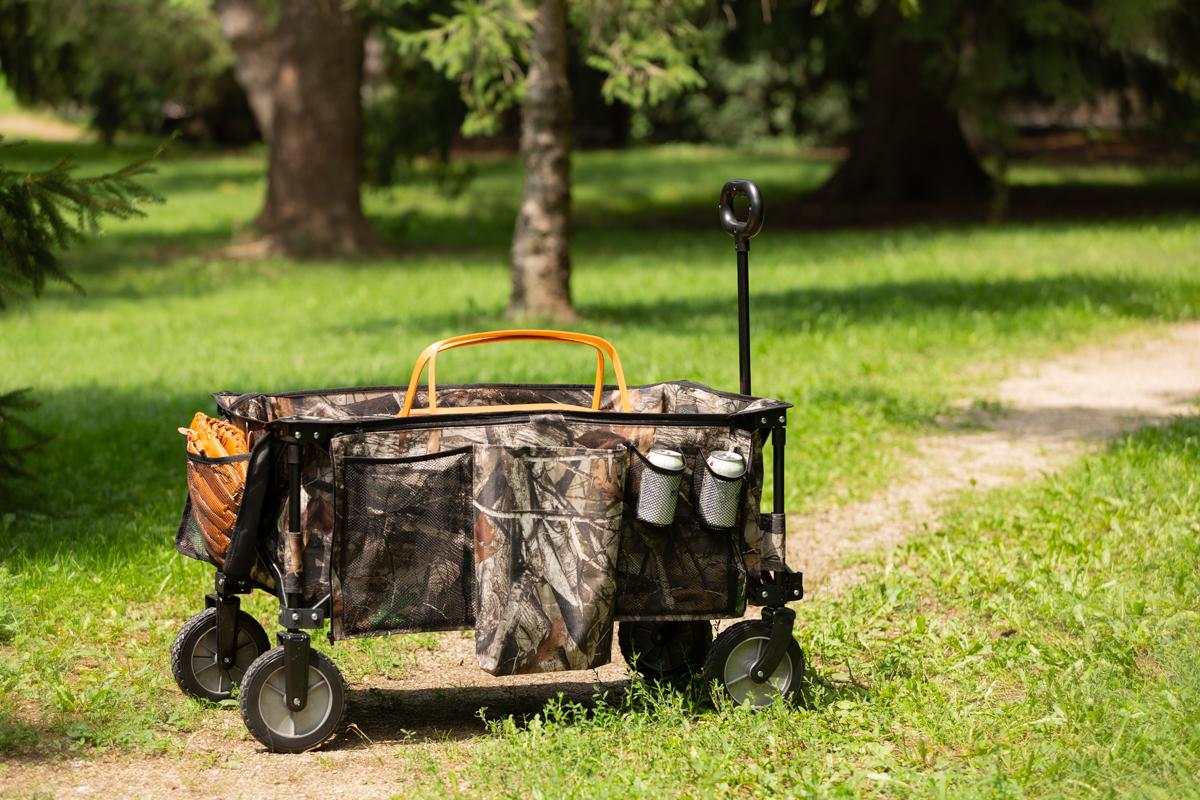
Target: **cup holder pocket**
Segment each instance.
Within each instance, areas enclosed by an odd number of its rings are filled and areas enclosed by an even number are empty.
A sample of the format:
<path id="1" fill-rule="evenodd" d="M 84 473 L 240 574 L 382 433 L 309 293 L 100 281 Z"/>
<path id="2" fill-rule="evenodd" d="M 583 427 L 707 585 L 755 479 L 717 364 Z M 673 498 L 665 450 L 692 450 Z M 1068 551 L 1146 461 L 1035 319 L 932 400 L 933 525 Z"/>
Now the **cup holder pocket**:
<path id="1" fill-rule="evenodd" d="M 673 451 L 651 451 L 649 456 L 643 454 L 630 444 L 629 450 L 635 456 L 631 459 L 627 502 L 633 505 L 636 519 L 644 523 L 660 527 L 669 526 L 674 522 L 685 466 L 683 456 Z M 677 459 L 677 467 L 664 465 Z"/>
<path id="2" fill-rule="evenodd" d="M 742 475 L 727 475 L 717 472 L 708 461 L 713 454 L 698 453 L 694 470 L 694 505 L 697 518 L 705 527 L 721 530 L 733 528 L 737 524 L 742 504 L 742 496 L 745 483 L 744 466 Z M 718 456 L 729 451 L 715 451 Z"/>

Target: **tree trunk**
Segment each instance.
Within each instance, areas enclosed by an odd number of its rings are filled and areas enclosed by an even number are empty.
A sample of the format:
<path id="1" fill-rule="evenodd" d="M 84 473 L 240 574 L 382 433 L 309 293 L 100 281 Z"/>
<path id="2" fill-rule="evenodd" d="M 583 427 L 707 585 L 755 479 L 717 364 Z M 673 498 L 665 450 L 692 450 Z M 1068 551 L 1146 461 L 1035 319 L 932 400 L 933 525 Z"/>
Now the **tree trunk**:
<path id="1" fill-rule="evenodd" d="M 269 143 L 273 124 L 273 90 L 278 70 L 279 60 L 278 48 L 273 29 L 261 0 L 214 0 L 214 9 L 218 16 L 223 34 L 236 56 L 235 75 L 246 96 L 262 138 Z"/>
<path id="2" fill-rule="evenodd" d="M 883 2 L 876 13 L 874 42 L 868 82 L 868 95 L 861 126 L 852 143 L 849 157 L 815 195 L 816 199 L 836 203 L 860 203 L 883 204 L 987 200 L 992 183 L 962 134 L 957 114 L 948 102 L 949 82 L 934 87 L 925 72 L 926 50 L 921 44 L 904 36 L 904 20 L 893 3 Z"/>
<path id="3" fill-rule="evenodd" d="M 362 150 L 361 88 L 363 68 L 364 27 L 358 15 L 342 0 L 278 0 L 275 15 L 265 15 L 263 0 L 218 0 L 217 7 L 239 60 L 238 75 L 260 120 L 269 119 L 266 136 L 269 142 L 268 186 L 265 202 L 255 224 L 261 239 L 250 246 L 252 251 L 301 256 L 348 255 L 375 248 L 379 244 L 363 215 L 360 197 Z"/>
<path id="4" fill-rule="evenodd" d="M 508 312 L 511 317 L 543 317 L 566 321 L 575 318 L 570 295 L 570 238 L 571 98 L 567 70 L 566 0 L 540 0 L 534 26 L 525 96 L 521 111 L 521 148 L 525 170 L 524 190 L 511 248 L 512 287 Z"/>

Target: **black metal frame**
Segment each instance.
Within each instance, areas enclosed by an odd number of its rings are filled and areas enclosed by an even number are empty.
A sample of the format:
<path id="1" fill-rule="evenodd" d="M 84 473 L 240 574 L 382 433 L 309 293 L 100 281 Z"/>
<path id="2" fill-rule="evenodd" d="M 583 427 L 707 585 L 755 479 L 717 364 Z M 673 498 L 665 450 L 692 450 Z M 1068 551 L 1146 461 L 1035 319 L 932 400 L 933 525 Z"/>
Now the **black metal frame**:
<path id="1" fill-rule="evenodd" d="M 720 220 L 724 229 L 733 236 L 737 260 L 737 274 L 740 392 L 745 395 L 752 395 L 749 307 L 749 276 L 748 255 L 751 240 L 761 229 L 764 219 L 764 207 L 759 189 L 753 181 L 737 179 L 726 182 L 722 189 L 718 205 Z M 765 682 L 779 664 L 792 640 L 795 612 L 786 607 L 786 603 L 803 598 L 803 574 L 786 570 L 770 573 L 770 579 L 747 586 L 747 603 L 763 606 L 762 619 L 771 623 L 771 633 L 766 650 L 751 669 L 751 679 L 758 683 Z M 762 419 L 763 426 L 771 431 L 773 492 L 772 524 L 784 525 L 786 518 L 784 508 L 784 456 L 786 441 L 786 414 L 779 414 L 777 420 Z M 741 195 L 747 199 L 746 219 L 739 219 L 733 207 L 734 199 Z"/>

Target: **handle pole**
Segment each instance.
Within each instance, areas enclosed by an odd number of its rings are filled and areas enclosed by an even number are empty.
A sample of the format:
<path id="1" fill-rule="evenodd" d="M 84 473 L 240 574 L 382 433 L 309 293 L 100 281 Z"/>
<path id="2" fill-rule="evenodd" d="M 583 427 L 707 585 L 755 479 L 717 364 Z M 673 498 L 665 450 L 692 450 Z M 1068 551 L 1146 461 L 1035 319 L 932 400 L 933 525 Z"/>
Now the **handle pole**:
<path id="1" fill-rule="evenodd" d="M 751 363 L 749 317 L 748 240 L 746 249 L 739 248 L 737 252 L 738 329 L 739 333 L 739 359 L 740 393 L 744 395 L 752 395 L 751 374 Z"/>
<path id="2" fill-rule="evenodd" d="M 758 187 L 753 181 L 741 179 L 726 181 L 722 189 L 718 204 L 719 215 L 722 226 L 733 237 L 737 256 L 737 274 L 740 394 L 747 395 L 752 394 L 750 339 L 748 253 L 750 246 L 750 239 L 758 233 L 763 223 L 763 204 Z M 739 219 L 733 208 L 733 201 L 736 196 L 744 196 L 747 201 L 746 219 Z"/>

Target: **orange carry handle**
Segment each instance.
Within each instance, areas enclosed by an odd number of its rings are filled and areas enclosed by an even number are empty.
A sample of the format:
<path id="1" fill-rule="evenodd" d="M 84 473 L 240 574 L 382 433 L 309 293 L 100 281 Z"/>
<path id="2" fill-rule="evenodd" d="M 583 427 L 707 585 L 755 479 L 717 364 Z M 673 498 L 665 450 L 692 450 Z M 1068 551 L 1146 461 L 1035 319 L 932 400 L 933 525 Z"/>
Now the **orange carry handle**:
<path id="1" fill-rule="evenodd" d="M 605 353 L 611 360 L 617 381 L 622 411 L 629 413 L 631 408 L 621 363 L 614 347 L 606 339 L 583 333 L 536 329 L 516 329 L 466 334 L 434 342 L 423 350 L 414 367 L 399 417 L 407 417 L 413 414 L 464 413 L 480 413 L 515 409 L 595 411 L 599 410 L 602 398 L 605 372 Z M 561 403 L 543 403 L 469 407 L 438 410 L 436 399 L 436 357 L 438 353 L 455 348 L 486 343 L 512 342 L 515 341 L 551 341 L 581 344 L 595 348 L 597 355 L 597 368 L 591 408 Z M 428 391 L 429 404 L 427 409 L 413 409 L 418 383 L 427 363 L 429 368 Z"/>

